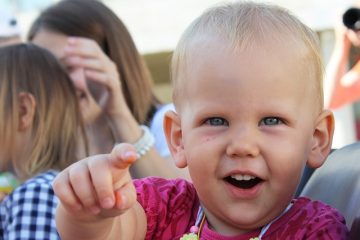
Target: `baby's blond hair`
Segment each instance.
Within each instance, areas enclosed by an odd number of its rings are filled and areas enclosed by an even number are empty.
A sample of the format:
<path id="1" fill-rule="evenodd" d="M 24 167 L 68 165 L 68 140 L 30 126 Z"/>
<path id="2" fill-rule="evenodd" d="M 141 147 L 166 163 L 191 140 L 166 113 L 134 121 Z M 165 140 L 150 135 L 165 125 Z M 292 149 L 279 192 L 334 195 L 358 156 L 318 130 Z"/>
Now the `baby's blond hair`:
<path id="1" fill-rule="evenodd" d="M 191 58 L 198 47 L 212 39 L 221 39 L 227 46 L 217 46 L 236 52 L 240 52 L 248 49 L 255 48 L 259 45 L 269 42 L 280 44 L 281 45 L 286 42 L 285 46 L 293 46 L 294 56 L 299 56 L 299 64 L 303 64 L 302 68 L 308 76 L 316 80 L 314 86 L 317 96 L 319 105 L 319 109 L 323 109 L 323 67 L 317 35 L 313 31 L 285 9 L 274 5 L 261 3 L 247 2 L 238 2 L 216 6 L 204 12 L 201 16 L 194 20 L 190 26 L 184 32 L 174 52 L 172 59 L 171 73 L 174 86 L 173 100 L 176 106 L 179 99 L 180 94 L 184 92 L 184 86 L 183 79 L 187 78 L 187 71 L 186 67 L 190 65 Z"/>

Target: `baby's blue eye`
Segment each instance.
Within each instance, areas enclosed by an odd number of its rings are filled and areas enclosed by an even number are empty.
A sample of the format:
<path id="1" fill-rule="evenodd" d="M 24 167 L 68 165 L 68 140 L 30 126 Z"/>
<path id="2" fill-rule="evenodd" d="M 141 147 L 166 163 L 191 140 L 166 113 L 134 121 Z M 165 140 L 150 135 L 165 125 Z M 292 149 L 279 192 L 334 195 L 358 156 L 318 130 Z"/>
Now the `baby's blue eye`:
<path id="1" fill-rule="evenodd" d="M 260 125 L 278 125 L 283 123 L 283 122 L 280 118 L 276 117 L 265 117 L 267 118 L 263 118 L 260 122 Z"/>
<path id="2" fill-rule="evenodd" d="M 228 123 L 225 119 L 218 117 L 214 117 L 212 118 L 208 118 L 205 122 L 206 124 L 214 126 L 221 126 L 225 125 L 226 127 L 228 124 Z"/>

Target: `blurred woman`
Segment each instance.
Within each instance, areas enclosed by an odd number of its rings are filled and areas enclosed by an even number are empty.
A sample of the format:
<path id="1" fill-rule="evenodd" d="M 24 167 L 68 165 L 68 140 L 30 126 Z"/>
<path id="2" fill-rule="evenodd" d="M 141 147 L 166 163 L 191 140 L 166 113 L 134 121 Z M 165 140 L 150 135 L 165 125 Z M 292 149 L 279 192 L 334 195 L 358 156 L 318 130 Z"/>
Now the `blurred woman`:
<path id="1" fill-rule="evenodd" d="M 132 143 L 136 147 L 139 159 L 131 170 L 133 177 L 140 177 L 152 175 L 167 177 L 187 176 L 187 171 L 177 170 L 171 159 L 162 128 L 164 113 L 174 106 L 161 104 L 153 92 L 152 80 L 148 69 L 139 53 L 128 31 L 117 15 L 99 1 L 91 0 L 64 0 L 44 10 L 32 25 L 28 37 L 30 41 L 51 51 L 66 67 L 77 89 L 82 115 L 86 124 L 86 129 L 90 147 L 90 154 L 106 153 L 111 151 L 114 144 L 122 142 Z"/>

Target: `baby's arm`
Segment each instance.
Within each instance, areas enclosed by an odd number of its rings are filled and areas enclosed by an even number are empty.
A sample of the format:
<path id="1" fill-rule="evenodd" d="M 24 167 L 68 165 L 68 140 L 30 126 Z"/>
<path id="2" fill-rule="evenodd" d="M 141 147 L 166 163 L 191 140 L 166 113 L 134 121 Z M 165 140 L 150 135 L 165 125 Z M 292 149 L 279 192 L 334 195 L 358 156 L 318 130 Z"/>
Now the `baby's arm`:
<path id="1" fill-rule="evenodd" d="M 60 173 L 56 178 L 53 185 L 54 190 L 60 201 L 56 214 L 56 223 L 61 239 L 144 239 L 146 232 L 146 217 L 144 211 L 140 205 L 136 200 L 136 191 L 131 179 L 129 172 L 129 166 L 136 160 L 136 154 L 134 148 L 128 144 L 120 144 L 113 148 L 111 154 L 96 155 L 82 160 L 72 165 Z"/>

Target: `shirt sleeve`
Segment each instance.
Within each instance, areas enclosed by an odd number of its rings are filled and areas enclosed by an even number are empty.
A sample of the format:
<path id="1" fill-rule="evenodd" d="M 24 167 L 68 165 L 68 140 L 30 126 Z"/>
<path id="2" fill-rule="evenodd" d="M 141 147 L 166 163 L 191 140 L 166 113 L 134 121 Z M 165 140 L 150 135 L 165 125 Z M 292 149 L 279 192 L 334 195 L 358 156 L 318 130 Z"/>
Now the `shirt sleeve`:
<path id="1" fill-rule="evenodd" d="M 346 240 L 348 235 L 348 230 L 346 226 L 344 217 L 334 208 L 319 201 L 313 201 L 305 197 L 301 197 L 293 200 L 293 205 L 290 210 L 286 213 L 273 224 L 268 231 L 269 234 L 265 234 L 266 238 L 263 239 L 295 239 L 318 240 L 324 239 L 329 240 Z"/>
<path id="2" fill-rule="evenodd" d="M 332 240 L 346 240 L 349 233 L 345 221 L 344 217 L 335 209 L 328 205 L 323 204 L 317 201 L 314 202 L 322 207 L 317 211 L 317 216 L 312 218 L 310 222 L 307 225 L 309 231 L 306 235 L 306 239 L 313 240 L 325 239 Z"/>
<path id="3" fill-rule="evenodd" d="M 171 180 L 162 179 L 160 178 L 150 177 L 133 181 L 137 191 L 137 199 L 145 211 L 147 218 L 147 230 L 146 239 L 171 239 L 179 233 L 186 232 L 195 221 L 196 214 L 195 210 L 198 206 L 198 201 L 195 190 L 191 183 L 181 179 Z"/>
<path id="4" fill-rule="evenodd" d="M 2 236 L 2 239 L 27 240 L 60 239 L 56 229 L 55 218 L 54 219 L 57 203 L 57 199 L 55 196 L 50 181 L 44 180 L 46 181 L 30 181 L 23 184 L 17 188 L 8 196 L 3 201 L 0 206 L 0 213 L 1 221 L 0 232 Z"/>

